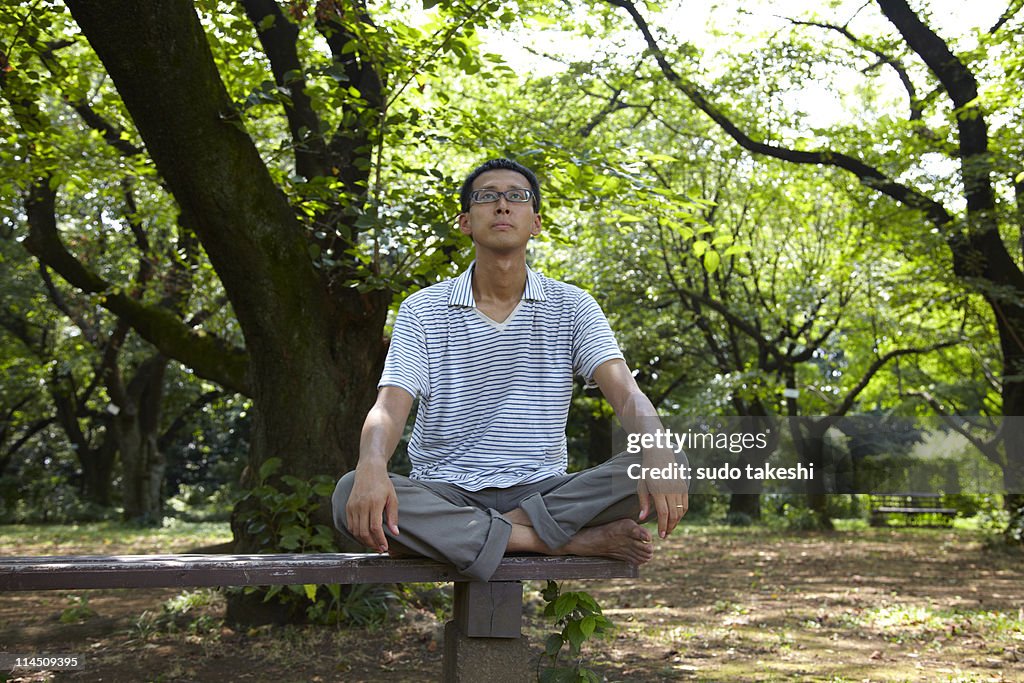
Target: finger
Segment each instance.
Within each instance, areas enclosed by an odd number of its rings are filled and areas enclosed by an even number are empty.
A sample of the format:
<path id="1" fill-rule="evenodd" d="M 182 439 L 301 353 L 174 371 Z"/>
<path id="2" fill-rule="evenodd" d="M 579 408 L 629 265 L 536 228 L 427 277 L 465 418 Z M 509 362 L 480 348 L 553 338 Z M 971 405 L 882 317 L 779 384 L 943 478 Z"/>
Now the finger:
<path id="1" fill-rule="evenodd" d="M 398 519 L 398 503 L 397 496 L 392 487 L 385 505 L 385 514 L 387 526 L 393 535 L 399 536 Z"/>
<path id="2" fill-rule="evenodd" d="M 366 535 L 363 521 L 365 518 L 361 511 L 351 501 L 346 507 L 346 514 L 347 526 L 350 533 L 360 544 L 368 547 L 370 544 Z"/>
<path id="3" fill-rule="evenodd" d="M 677 496 L 673 496 L 669 499 L 668 516 L 668 521 L 666 529 L 666 535 L 671 534 L 675 528 L 682 516 L 684 509 Z"/>
<path id="4" fill-rule="evenodd" d="M 363 526 L 367 541 L 367 546 L 381 553 L 387 552 L 388 545 L 386 537 L 383 530 L 383 519 L 384 511 L 382 506 L 372 505 L 368 505 L 363 520 Z"/>
<path id="5" fill-rule="evenodd" d="M 688 510 L 688 494 L 685 492 L 672 497 L 676 500 L 672 500 L 670 525 L 667 532 L 671 533 Z"/>
<path id="6" fill-rule="evenodd" d="M 664 494 L 654 495 L 654 503 L 658 519 L 658 523 L 659 535 L 662 539 L 666 538 L 668 532 L 669 510 L 669 504 Z"/>
<path id="7" fill-rule="evenodd" d="M 650 496 L 645 482 L 642 480 L 638 482 L 637 493 L 640 504 L 640 510 L 638 518 L 641 522 L 646 519 L 650 511 Z"/>

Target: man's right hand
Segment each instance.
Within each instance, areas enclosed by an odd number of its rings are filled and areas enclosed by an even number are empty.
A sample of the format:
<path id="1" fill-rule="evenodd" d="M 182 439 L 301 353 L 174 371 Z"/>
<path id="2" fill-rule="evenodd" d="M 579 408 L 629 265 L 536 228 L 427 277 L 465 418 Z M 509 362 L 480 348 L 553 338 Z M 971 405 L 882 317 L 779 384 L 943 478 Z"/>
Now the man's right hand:
<path id="1" fill-rule="evenodd" d="M 394 386 L 384 386 L 379 390 L 376 402 L 369 412 L 364 423 L 360 441 L 360 453 L 352 489 L 345 510 L 349 533 L 365 545 L 382 553 L 388 552 L 388 542 L 384 532 L 382 520 L 386 520 L 388 530 L 395 536 L 399 535 L 397 494 L 388 474 L 387 462 L 399 441 L 413 402 L 413 396 L 405 390 Z"/>
<path id="2" fill-rule="evenodd" d="M 383 529 L 384 519 L 390 532 L 395 536 L 399 535 L 398 522 L 398 502 L 396 492 L 385 467 L 361 464 L 356 469 L 355 479 L 346 507 L 346 514 L 348 530 L 354 537 L 368 547 L 383 553 L 388 552 L 388 541 Z"/>

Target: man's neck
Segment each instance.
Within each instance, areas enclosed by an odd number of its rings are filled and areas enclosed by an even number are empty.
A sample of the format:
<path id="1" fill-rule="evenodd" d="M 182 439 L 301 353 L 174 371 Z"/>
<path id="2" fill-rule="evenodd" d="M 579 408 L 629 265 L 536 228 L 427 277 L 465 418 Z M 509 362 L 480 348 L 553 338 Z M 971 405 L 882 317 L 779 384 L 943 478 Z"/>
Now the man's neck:
<path id="1" fill-rule="evenodd" d="M 522 297 L 526 284 L 527 270 L 524 252 L 511 255 L 478 254 L 474 270 L 472 286 L 475 300 L 479 303 L 509 303 L 518 302 Z"/>

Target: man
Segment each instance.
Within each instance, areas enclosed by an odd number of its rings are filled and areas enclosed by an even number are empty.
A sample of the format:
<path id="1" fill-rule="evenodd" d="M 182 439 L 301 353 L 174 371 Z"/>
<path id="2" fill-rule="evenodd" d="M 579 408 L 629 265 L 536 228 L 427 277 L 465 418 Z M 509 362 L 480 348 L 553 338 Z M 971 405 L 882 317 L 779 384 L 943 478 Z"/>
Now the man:
<path id="1" fill-rule="evenodd" d="M 567 475 L 565 428 L 575 373 L 601 389 L 627 431 L 646 431 L 657 417 L 652 404 L 637 387 L 597 302 L 579 288 L 541 276 L 526 267 L 527 243 L 541 231 L 539 183 L 531 170 L 506 159 L 495 159 L 476 168 L 462 185 L 459 230 L 473 239 L 477 259 L 459 278 L 426 288 L 409 297 L 399 309 L 377 399 L 363 424 L 357 468 L 341 479 L 332 498 L 337 527 L 367 547 L 396 555 L 414 553 L 449 562 L 474 579 L 487 581 L 506 552 L 606 556 L 642 565 L 653 557 L 651 534 L 636 522 L 656 512 L 660 537 L 670 534 L 688 507 L 683 482 L 653 492 L 646 481 L 624 486 L 626 466 L 639 458 L 624 454 L 588 471 Z M 415 399 L 420 399 L 408 453 L 413 467 L 409 478 L 387 473 L 387 467 Z M 643 465 L 664 464 L 665 454 L 644 453 Z"/>

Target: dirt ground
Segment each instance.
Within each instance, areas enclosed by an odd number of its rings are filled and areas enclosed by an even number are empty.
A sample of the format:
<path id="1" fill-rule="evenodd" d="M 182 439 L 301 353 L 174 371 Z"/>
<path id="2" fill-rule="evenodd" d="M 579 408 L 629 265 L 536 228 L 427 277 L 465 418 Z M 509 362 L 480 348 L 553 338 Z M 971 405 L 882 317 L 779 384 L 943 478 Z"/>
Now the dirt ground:
<path id="1" fill-rule="evenodd" d="M 618 628 L 613 635 L 584 645 L 591 667 L 607 681 L 1020 681 L 1024 682 L 1024 554 L 986 549 L 977 533 L 951 530 L 873 529 L 827 533 L 785 533 L 753 528 L 687 527 L 662 544 L 654 561 L 642 569 L 640 580 L 565 583 L 562 590 L 589 590 Z M 375 631 L 300 627 L 233 630 L 222 623 L 223 597 L 213 593 L 171 590 L 10 593 L 0 595 L 0 653 L 83 655 L 82 671 L 9 675 L 9 681 L 422 681 L 440 678 L 443 622 L 429 609 L 404 608 Z M 527 630 L 536 656 L 551 627 L 540 618 L 540 583 L 527 585 Z M 18 547 L 18 554 L 46 554 L 54 549 Z M 166 605 L 177 605 L 176 618 L 169 618 Z M 62 547 L 59 552 L 85 552 L 91 549 Z M 90 552 L 118 552 L 109 547 Z"/>

